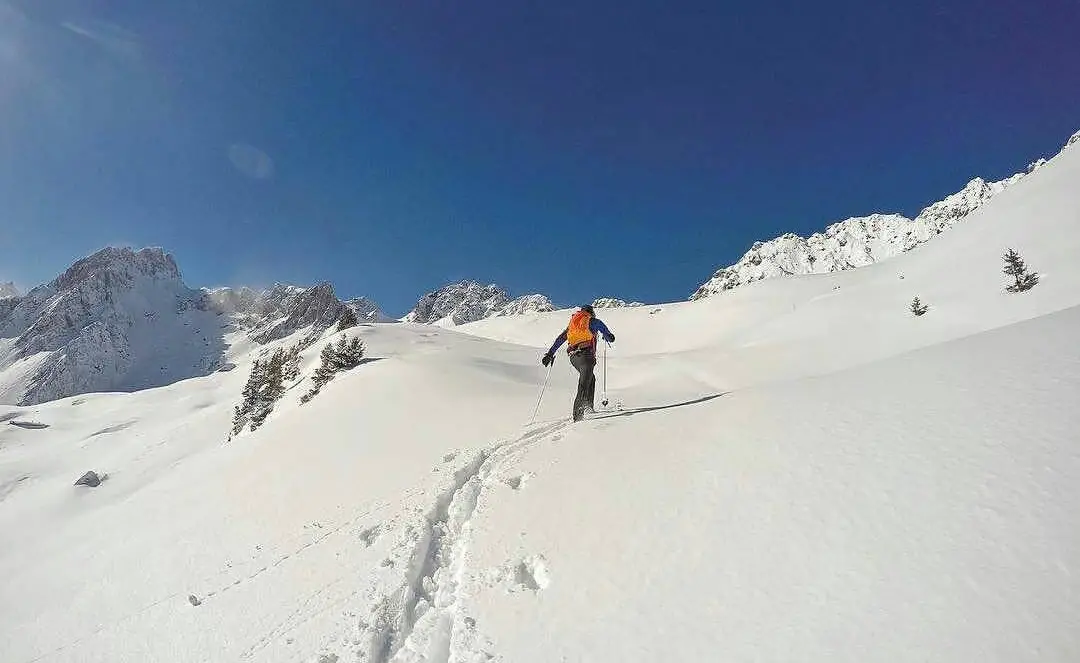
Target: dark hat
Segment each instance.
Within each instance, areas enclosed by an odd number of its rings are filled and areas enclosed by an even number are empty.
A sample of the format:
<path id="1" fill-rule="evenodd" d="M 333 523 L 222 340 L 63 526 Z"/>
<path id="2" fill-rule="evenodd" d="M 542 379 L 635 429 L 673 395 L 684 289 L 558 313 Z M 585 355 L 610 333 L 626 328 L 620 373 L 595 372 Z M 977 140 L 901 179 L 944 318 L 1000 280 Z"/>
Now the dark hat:
<path id="1" fill-rule="evenodd" d="M 594 316 L 595 312 L 593 306 L 590 304 L 586 304 L 581 306 L 580 305 L 580 309 Z"/>

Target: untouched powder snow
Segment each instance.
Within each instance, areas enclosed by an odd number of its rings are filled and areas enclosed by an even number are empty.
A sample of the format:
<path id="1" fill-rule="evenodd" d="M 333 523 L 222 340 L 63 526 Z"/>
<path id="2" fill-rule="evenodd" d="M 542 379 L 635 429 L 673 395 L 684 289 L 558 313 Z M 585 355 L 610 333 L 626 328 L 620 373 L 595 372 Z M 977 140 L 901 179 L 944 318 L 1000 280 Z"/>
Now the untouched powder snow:
<path id="1" fill-rule="evenodd" d="M 307 380 L 290 389 L 261 428 L 226 441 L 229 420 L 257 351 L 294 343 L 302 331 L 260 348 L 246 341 L 229 346 L 237 369 L 130 394 L 89 394 L 29 407 L 0 406 L 0 575 L 0 662 L 270 661 L 396 663 L 599 661 L 1072 661 L 1080 659 L 1080 446 L 1080 262 L 1080 151 L 1068 150 L 983 205 L 966 222 L 896 259 L 851 271 L 754 283 L 700 301 L 598 310 L 618 338 L 597 376 L 613 407 L 577 425 L 566 422 L 576 376 L 560 352 L 535 419 L 530 421 L 546 371 L 537 362 L 570 311 L 498 316 L 449 329 L 409 323 L 364 325 L 346 332 L 364 338 L 369 361 L 332 381 L 307 406 L 297 404 Z M 1026 294 L 1006 294 L 1001 255 L 1008 246 L 1017 249 L 1043 280 Z M 310 377 L 323 342 L 304 350 L 302 371 Z M 107 477 L 97 488 L 72 485 L 89 469 Z M 918 319 L 906 309 L 916 294 L 932 308 Z"/>

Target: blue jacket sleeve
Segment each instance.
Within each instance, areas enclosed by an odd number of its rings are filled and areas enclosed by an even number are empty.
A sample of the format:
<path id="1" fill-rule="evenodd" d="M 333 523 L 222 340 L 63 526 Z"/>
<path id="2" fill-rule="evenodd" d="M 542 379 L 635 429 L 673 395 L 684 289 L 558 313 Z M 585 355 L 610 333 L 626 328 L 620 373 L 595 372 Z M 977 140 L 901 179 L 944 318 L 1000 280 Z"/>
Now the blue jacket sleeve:
<path id="1" fill-rule="evenodd" d="M 594 334 L 598 333 L 602 334 L 603 338 L 609 342 L 613 339 L 613 335 L 604 323 L 599 319 L 594 317 L 590 321 L 590 329 Z"/>
<path id="2" fill-rule="evenodd" d="M 548 353 L 549 354 L 553 355 L 558 349 L 566 340 L 567 336 L 567 330 L 564 329 L 555 340 Z"/>

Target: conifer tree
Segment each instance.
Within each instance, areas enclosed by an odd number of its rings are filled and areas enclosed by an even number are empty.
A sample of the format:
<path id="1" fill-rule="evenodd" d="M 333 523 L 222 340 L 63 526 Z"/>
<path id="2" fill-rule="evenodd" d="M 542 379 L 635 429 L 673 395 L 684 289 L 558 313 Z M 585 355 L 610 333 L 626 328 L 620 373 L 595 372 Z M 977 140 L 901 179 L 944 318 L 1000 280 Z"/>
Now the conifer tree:
<path id="1" fill-rule="evenodd" d="M 234 413 L 232 433 L 237 435 L 248 422 L 251 414 L 256 409 L 265 377 L 265 365 L 257 359 L 253 364 L 251 372 L 242 391 L 242 403 L 234 408 Z"/>
<path id="2" fill-rule="evenodd" d="M 1005 266 L 1003 270 L 1005 274 L 1014 278 L 1014 282 L 1005 287 L 1008 292 L 1015 293 L 1027 291 L 1039 283 L 1039 275 L 1035 272 L 1030 272 L 1019 254 L 1014 249 L 1008 249 L 1004 256 Z"/>
<path id="3" fill-rule="evenodd" d="M 919 297 L 916 296 L 913 300 L 910 309 L 913 314 L 918 317 L 924 315 L 928 311 L 929 307 L 924 304 L 920 301 Z"/>
<path id="4" fill-rule="evenodd" d="M 339 372 L 351 369 L 361 364 L 363 359 L 364 349 L 363 343 L 357 336 L 348 341 L 343 334 L 337 344 L 329 343 L 324 347 L 320 355 L 320 365 L 315 371 L 312 377 L 312 388 L 301 397 L 301 403 L 307 403 Z"/>
<path id="5" fill-rule="evenodd" d="M 360 323 L 352 307 L 346 306 L 338 321 L 337 330 L 339 331 L 343 331 L 350 328 L 355 327 Z"/>
<path id="6" fill-rule="evenodd" d="M 290 347 L 286 353 L 283 368 L 283 377 L 286 382 L 291 382 L 295 380 L 299 377 L 300 369 L 300 345 L 295 345 Z"/>

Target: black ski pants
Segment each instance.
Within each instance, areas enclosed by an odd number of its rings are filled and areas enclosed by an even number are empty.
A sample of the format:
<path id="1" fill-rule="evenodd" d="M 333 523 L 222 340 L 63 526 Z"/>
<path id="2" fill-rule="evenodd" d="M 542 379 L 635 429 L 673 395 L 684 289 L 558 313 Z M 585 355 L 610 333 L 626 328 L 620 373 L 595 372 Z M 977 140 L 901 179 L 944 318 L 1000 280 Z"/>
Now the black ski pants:
<path id="1" fill-rule="evenodd" d="M 574 419 L 579 419 L 586 408 L 594 408 L 595 385 L 596 381 L 594 371 L 596 363 L 595 347 L 586 347 L 570 353 L 569 358 L 571 364 L 579 373 L 578 387 L 572 410 Z"/>

